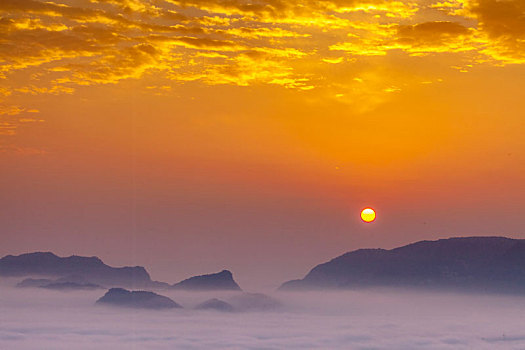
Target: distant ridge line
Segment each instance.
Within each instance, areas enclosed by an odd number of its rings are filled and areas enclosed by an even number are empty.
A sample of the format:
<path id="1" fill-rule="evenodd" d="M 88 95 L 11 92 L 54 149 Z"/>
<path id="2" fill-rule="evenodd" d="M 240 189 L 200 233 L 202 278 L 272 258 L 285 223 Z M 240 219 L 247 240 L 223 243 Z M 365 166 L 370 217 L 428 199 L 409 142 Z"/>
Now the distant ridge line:
<path id="1" fill-rule="evenodd" d="M 90 283 L 108 287 L 119 287 L 149 289 L 161 289 L 174 288 L 200 290 L 211 290 L 215 289 L 224 290 L 242 290 L 234 280 L 232 273 L 228 270 L 223 270 L 218 273 L 191 277 L 172 286 L 164 282 L 153 281 L 144 267 L 140 266 L 134 266 L 112 267 L 106 264 L 98 256 L 87 257 L 76 255 L 61 257 L 49 251 L 42 252 L 38 251 L 16 255 L 7 255 L 0 259 L 0 276 L 20 277 L 25 276 L 49 276 L 60 277 L 61 282 Z"/>
<path id="2" fill-rule="evenodd" d="M 444 239 L 419 241 L 391 249 L 360 249 L 345 253 L 324 263 L 315 266 L 304 278 L 283 283 L 278 290 L 341 289 L 378 286 L 401 287 L 415 287 L 457 289 L 472 289 L 488 291 L 500 291 L 525 292 L 525 239 L 518 239 L 496 236 L 474 236 L 470 237 L 453 237 Z"/>

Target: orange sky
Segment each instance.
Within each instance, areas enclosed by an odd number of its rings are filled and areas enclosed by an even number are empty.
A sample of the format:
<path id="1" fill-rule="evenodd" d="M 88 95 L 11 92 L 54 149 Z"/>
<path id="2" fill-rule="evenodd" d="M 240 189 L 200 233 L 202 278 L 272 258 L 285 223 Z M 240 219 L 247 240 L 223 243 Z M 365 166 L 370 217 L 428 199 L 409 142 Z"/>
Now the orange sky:
<path id="1" fill-rule="evenodd" d="M 0 255 L 46 249 L 61 254 L 98 255 L 110 264 L 145 264 L 154 277 L 172 282 L 192 274 L 232 269 L 242 286 L 272 287 L 287 279 L 300 277 L 316 264 L 344 252 L 363 247 L 391 247 L 417 240 L 460 235 L 503 235 L 523 238 L 524 178 L 525 3 L 520 0 L 383 1 L 223 0 L 3 0 L 0 4 L 0 192 Z M 359 221 L 359 210 L 366 206 L 377 208 L 378 219 L 368 226 Z"/>

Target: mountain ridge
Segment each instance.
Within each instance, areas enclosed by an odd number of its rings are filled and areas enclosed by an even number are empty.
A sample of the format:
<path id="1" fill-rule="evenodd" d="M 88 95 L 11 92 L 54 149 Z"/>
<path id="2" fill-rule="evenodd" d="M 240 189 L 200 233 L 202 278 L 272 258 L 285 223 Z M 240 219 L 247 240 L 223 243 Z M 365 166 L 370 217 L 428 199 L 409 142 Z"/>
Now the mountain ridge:
<path id="1" fill-rule="evenodd" d="M 143 288 L 166 289 L 170 288 L 192 290 L 225 290 L 240 291 L 241 287 L 234 281 L 232 271 L 224 270 L 219 272 L 191 277 L 172 285 L 165 282 L 153 281 L 145 268 L 141 266 L 112 267 L 106 264 L 99 258 L 95 256 L 89 257 L 74 255 L 67 257 L 61 257 L 51 252 L 34 252 L 17 255 L 6 255 L 0 259 L 0 276 L 14 277 L 31 276 L 53 277 L 56 279 L 26 279 L 18 284 L 19 287 L 41 287 L 47 284 L 65 283 L 86 284 L 94 284 L 109 287 L 120 287 Z"/>
<path id="2" fill-rule="evenodd" d="M 133 308 L 146 309 L 167 309 L 182 308 L 182 306 L 174 301 L 170 298 L 150 291 L 131 291 L 121 288 L 111 288 L 100 298 L 96 302 L 96 304 Z"/>
<path id="3" fill-rule="evenodd" d="M 233 278 L 233 274 L 228 270 L 223 270 L 216 273 L 194 276 L 181 281 L 171 286 L 171 288 L 175 289 L 190 290 L 223 290 L 240 291 L 242 290 Z"/>
<path id="4" fill-rule="evenodd" d="M 73 275 L 81 277 L 90 282 L 103 285 L 114 286 L 148 286 L 157 282 L 151 280 L 150 275 L 143 266 L 135 266 L 113 267 L 106 265 L 99 257 L 86 257 L 74 255 L 67 257 L 60 257 L 51 252 L 33 252 L 31 253 L 25 253 L 17 256 L 11 255 L 7 255 L 0 259 L 0 276 L 4 276 L 15 277 L 32 275 L 37 276 L 47 276 L 64 277 Z"/>
<path id="5" fill-rule="evenodd" d="M 339 289 L 376 286 L 453 288 L 479 289 L 490 291 L 502 291 L 506 290 L 525 291 L 525 240 L 494 236 L 475 236 L 473 237 L 455 237 L 432 241 L 426 240 L 391 249 L 360 249 L 345 253 L 327 262 L 315 266 L 304 278 L 283 283 L 278 290 L 331 289 Z"/>

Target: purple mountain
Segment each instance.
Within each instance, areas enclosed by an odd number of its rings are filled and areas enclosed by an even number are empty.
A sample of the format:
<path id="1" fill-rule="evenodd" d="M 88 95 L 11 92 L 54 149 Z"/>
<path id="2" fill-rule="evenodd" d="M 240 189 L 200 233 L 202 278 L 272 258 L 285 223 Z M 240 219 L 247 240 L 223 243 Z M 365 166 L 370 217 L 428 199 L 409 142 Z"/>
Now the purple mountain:
<path id="1" fill-rule="evenodd" d="M 172 288 L 176 289 L 189 290 L 223 290 L 240 291 L 241 289 L 238 284 L 234 281 L 233 276 L 231 272 L 227 270 L 222 271 L 217 273 L 197 276 L 192 277 L 182 281 L 173 285 Z"/>
<path id="2" fill-rule="evenodd" d="M 525 240 L 500 237 L 465 237 L 445 239 L 434 241 L 422 241 L 390 250 L 378 249 L 361 249 L 344 254 L 328 262 L 315 266 L 303 279 L 288 281 L 281 286 L 279 290 L 336 289 L 379 286 L 396 287 L 423 287 L 443 289 L 463 289 L 493 292 L 525 292 Z"/>
<path id="3" fill-rule="evenodd" d="M 72 282 L 67 279 L 73 277 L 89 283 L 111 287 L 115 286 L 134 287 L 161 287 L 163 283 L 152 281 L 148 273 L 145 268 L 140 266 L 130 267 L 112 267 L 105 264 L 97 257 L 83 257 L 79 256 L 61 257 L 49 252 L 36 252 L 15 256 L 9 255 L 0 259 L 0 276 L 39 276 L 60 277 L 66 280 L 59 282 Z"/>

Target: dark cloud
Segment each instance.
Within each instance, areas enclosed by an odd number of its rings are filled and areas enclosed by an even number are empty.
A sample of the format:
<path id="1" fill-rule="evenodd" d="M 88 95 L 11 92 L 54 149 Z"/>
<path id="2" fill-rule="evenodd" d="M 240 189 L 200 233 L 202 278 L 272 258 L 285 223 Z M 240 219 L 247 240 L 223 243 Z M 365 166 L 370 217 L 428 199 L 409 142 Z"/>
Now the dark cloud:
<path id="1" fill-rule="evenodd" d="M 470 11 L 476 15 L 480 22 L 480 26 L 494 38 L 502 38 L 506 39 L 521 38 L 525 38 L 525 2 L 521 0 L 478 0 L 470 3 Z"/>
<path id="2" fill-rule="evenodd" d="M 403 25 L 399 26 L 397 32 L 398 42 L 403 45 L 408 45 L 414 48 L 420 48 L 422 47 L 429 51 L 435 51 L 439 52 L 446 51 L 453 51 L 457 49 L 458 37 L 471 35 L 469 29 L 458 23 L 452 22 L 425 22 L 413 25 Z M 468 43 L 461 43 L 459 46 L 459 50 L 468 48 Z"/>
<path id="3" fill-rule="evenodd" d="M 521 0 L 474 0 L 469 3 L 469 10 L 476 16 L 479 21 L 479 26 L 488 36 L 494 44 L 489 50 L 493 52 L 496 57 L 513 61 L 516 63 L 521 63 L 525 62 L 525 1 Z"/>
<path id="4" fill-rule="evenodd" d="M 398 27 L 398 36 L 403 39 L 424 40 L 440 40 L 444 37 L 454 37 L 460 35 L 464 35 L 469 33 L 469 29 L 459 23 L 449 22 L 425 22 L 413 25 L 402 25 Z"/>

